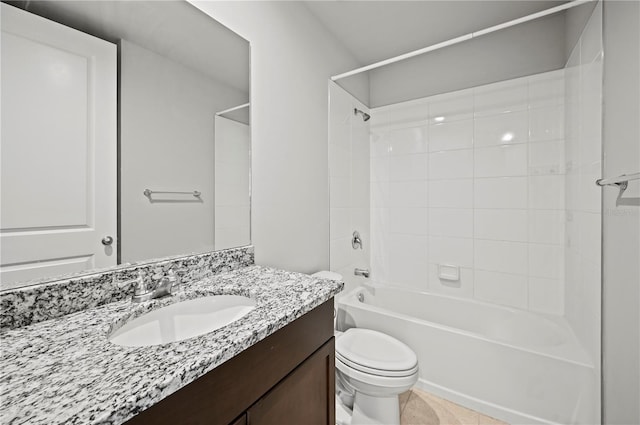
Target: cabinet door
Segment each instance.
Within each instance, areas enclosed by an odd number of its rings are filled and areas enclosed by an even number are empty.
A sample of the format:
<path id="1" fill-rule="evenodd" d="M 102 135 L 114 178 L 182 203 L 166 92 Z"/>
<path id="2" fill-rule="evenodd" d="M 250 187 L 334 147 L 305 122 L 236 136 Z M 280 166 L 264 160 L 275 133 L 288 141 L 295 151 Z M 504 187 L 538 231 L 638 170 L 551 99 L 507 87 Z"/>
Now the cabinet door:
<path id="1" fill-rule="evenodd" d="M 246 413 L 244 413 L 233 422 L 229 425 L 247 425 L 247 417 Z"/>
<path id="2" fill-rule="evenodd" d="M 335 424 L 335 372 L 334 337 L 319 349 L 248 410 L 248 425 L 255 425 L 280 424 L 331 425 Z"/>

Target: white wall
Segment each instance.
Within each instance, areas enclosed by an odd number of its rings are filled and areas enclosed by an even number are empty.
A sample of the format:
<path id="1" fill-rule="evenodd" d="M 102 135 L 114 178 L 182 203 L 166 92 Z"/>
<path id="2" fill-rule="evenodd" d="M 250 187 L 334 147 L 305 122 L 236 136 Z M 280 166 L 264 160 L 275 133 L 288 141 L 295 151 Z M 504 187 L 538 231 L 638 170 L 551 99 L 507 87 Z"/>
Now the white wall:
<path id="1" fill-rule="evenodd" d="M 591 385 L 585 385 L 585 391 L 590 391 L 593 402 L 583 408 L 584 419 L 580 423 L 589 423 L 600 414 L 601 362 L 601 305 L 602 207 L 601 190 L 594 182 L 601 177 L 602 167 L 602 3 L 600 2 L 593 8 L 569 58 L 565 70 L 565 135 L 566 139 L 565 150 L 566 169 L 565 192 L 566 217 L 565 254 L 565 302 L 566 318 L 594 365 L 594 374 L 590 377 Z"/>
<path id="2" fill-rule="evenodd" d="M 213 2 L 192 0 L 192 3 L 251 42 L 252 207 L 252 242 L 255 246 L 256 263 L 304 272 L 310 272 L 329 268 L 329 186 L 327 141 L 328 137 L 328 103 L 327 80 L 331 75 L 360 66 L 335 38 L 334 39 L 301 2 Z"/>
<path id="3" fill-rule="evenodd" d="M 563 108 L 563 70 L 450 93 L 372 110 L 372 146 L 371 150 L 373 267 L 375 280 L 466 297 L 553 314 L 563 314 L 564 153 Z M 454 282 L 438 277 L 438 264 L 454 265 L 460 268 L 460 279 Z"/>
<path id="4" fill-rule="evenodd" d="M 640 424 L 640 212 L 640 181 L 631 182 L 622 200 L 616 201 L 618 191 L 614 188 L 602 188 L 603 198 L 603 349 L 604 424 Z M 640 46 L 640 4 L 636 1 L 608 1 L 604 2 L 604 134 L 604 160 L 603 175 L 607 177 L 640 171 Z"/>
<path id="5" fill-rule="evenodd" d="M 594 182 L 601 177 L 602 163 L 602 6 L 600 2 L 594 9 L 568 60 L 565 75 L 566 102 L 565 106 L 566 118 L 566 140 L 565 153 L 567 168 L 565 198 L 567 212 L 565 246 L 566 293 L 565 298 L 567 320 L 596 365 L 600 365 L 601 282 L 601 219 L 601 190 Z"/>
<path id="6" fill-rule="evenodd" d="M 216 115 L 215 120 L 215 249 L 218 250 L 247 245 L 251 243 L 250 238 L 250 178 L 251 148 L 250 129 L 249 125 Z"/>
<path id="7" fill-rule="evenodd" d="M 367 108 L 335 83 L 329 82 L 330 109 L 329 122 L 329 162 L 330 184 L 330 270 L 341 273 L 345 282 L 344 294 L 366 279 L 362 277 L 354 275 L 354 268 L 370 268 L 371 240 L 370 236 L 369 167 L 369 121 L 365 122 L 360 114 L 354 115 L 354 107 L 368 113 Z M 353 232 L 357 230 L 361 235 L 362 249 L 353 249 L 352 244 Z"/>
<path id="8" fill-rule="evenodd" d="M 376 107 L 482 85 L 562 68 L 565 63 L 564 45 L 560 41 L 564 36 L 564 17 L 562 13 L 547 17 L 513 27 L 463 43 L 371 71 L 370 107 Z"/>
<path id="9" fill-rule="evenodd" d="M 246 95 L 236 89 L 230 88 L 186 67 L 127 41 L 121 41 L 121 136 L 120 145 L 121 167 L 121 218 L 121 262 L 129 262 L 152 258 L 212 250 L 214 246 L 214 118 L 215 112 L 246 102 Z M 143 194 L 145 187 L 154 190 L 179 191 L 202 191 L 200 200 L 188 195 L 155 195 L 154 199 L 167 201 L 151 203 Z"/>

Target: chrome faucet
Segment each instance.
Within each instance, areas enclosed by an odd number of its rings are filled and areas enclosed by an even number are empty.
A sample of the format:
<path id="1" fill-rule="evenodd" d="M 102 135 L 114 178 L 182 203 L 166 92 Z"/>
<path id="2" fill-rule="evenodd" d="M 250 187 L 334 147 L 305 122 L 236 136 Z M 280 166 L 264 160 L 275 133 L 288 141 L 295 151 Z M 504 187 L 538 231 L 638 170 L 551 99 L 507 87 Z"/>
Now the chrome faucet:
<path id="1" fill-rule="evenodd" d="M 151 291 L 148 287 L 144 279 L 144 273 L 141 271 L 138 272 L 138 277 L 135 281 L 135 289 L 132 298 L 132 302 L 138 303 L 166 296 L 171 295 L 178 286 L 177 279 L 173 270 L 169 270 L 166 277 L 163 277 L 155 290 Z"/>
<path id="2" fill-rule="evenodd" d="M 354 271 L 354 275 L 358 276 L 362 276 L 365 278 L 369 278 L 370 274 L 370 270 L 369 269 L 355 268 Z"/>

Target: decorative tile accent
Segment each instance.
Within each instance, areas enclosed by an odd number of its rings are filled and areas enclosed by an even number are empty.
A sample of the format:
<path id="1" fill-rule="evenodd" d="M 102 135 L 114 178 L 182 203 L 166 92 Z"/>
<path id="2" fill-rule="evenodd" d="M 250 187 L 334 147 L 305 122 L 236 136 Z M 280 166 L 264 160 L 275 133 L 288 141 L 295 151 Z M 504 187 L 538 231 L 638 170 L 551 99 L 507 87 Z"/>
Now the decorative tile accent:
<path id="1" fill-rule="evenodd" d="M 17 329 L 3 331 L 0 358 L 0 424 L 120 424 L 166 397 L 330 299 L 343 288 L 343 283 L 316 278 L 303 274 L 272 269 L 255 265 L 227 270 L 244 261 L 253 261 L 253 250 L 242 249 L 223 252 L 222 259 L 215 255 L 187 260 L 185 267 L 206 267 L 219 273 L 191 283 L 176 295 L 135 305 L 126 299 Z M 178 342 L 146 347 L 122 347 L 109 342 L 107 338 L 112 329 L 116 329 L 128 319 L 181 300 L 216 294 L 247 295 L 256 301 L 256 308 L 239 320 L 210 333 Z M 58 302 L 67 306 L 77 294 L 70 298 L 59 297 Z"/>
<path id="2" fill-rule="evenodd" d="M 0 292 L 0 329 L 12 329 L 40 322 L 98 306 L 126 299 L 132 295 L 133 290 L 132 285 L 125 283 L 136 278 L 139 271 L 143 271 L 153 289 L 169 270 L 173 269 L 180 282 L 187 284 L 223 272 L 254 264 L 254 246 L 243 247 L 188 256 L 172 257 L 146 262 L 118 266 L 92 274 L 72 275 L 53 281 L 41 281 L 33 285 Z"/>

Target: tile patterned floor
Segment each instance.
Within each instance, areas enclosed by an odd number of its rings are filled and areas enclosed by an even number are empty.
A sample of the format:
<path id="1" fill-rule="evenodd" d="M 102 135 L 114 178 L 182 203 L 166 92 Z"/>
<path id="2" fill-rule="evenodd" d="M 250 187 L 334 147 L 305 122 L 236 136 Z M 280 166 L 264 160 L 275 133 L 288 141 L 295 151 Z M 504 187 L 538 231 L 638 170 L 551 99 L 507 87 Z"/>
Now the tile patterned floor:
<path id="1" fill-rule="evenodd" d="M 421 390 L 414 388 L 400 395 L 401 425 L 508 425 L 506 423 L 471 410 Z"/>

